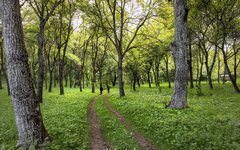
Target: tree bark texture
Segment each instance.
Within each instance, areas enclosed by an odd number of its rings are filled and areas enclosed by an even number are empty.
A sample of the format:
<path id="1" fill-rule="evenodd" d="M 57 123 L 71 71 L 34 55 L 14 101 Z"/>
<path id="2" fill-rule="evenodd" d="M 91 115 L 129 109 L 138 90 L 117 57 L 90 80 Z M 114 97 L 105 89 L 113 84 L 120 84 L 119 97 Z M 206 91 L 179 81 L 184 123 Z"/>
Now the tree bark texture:
<path id="1" fill-rule="evenodd" d="M 43 87 L 44 73 L 44 65 L 43 54 L 44 38 L 44 28 L 45 24 L 40 23 L 40 27 L 39 27 L 40 29 L 38 35 L 38 64 L 39 62 L 38 67 L 38 84 L 37 93 L 38 101 L 41 102 L 42 102 Z"/>
<path id="2" fill-rule="evenodd" d="M 29 148 L 31 143 L 37 142 L 37 144 L 43 143 L 48 134 L 45 128 L 43 123 L 39 105 L 34 89 L 29 66 L 28 63 L 28 57 L 24 42 L 23 30 L 22 25 L 20 13 L 20 6 L 18 0 L 0 0 L 0 8 L 2 16 L 3 28 L 4 45 L 5 47 L 7 64 L 9 81 L 11 96 L 15 114 L 16 118 L 16 123 L 19 137 L 17 147 Z"/>
<path id="3" fill-rule="evenodd" d="M 118 74 L 119 88 L 119 93 L 120 97 L 121 97 L 125 96 L 124 87 L 123 76 L 123 72 L 122 67 L 123 69 L 122 64 L 123 66 L 122 62 L 122 58 L 123 57 L 119 56 L 118 63 Z"/>
<path id="4" fill-rule="evenodd" d="M 175 31 L 175 39 L 173 43 L 171 43 L 170 47 L 175 64 L 176 69 L 174 85 L 174 90 L 171 101 L 170 106 L 172 108 L 177 108 L 179 109 L 187 107 L 187 89 L 188 75 L 187 54 L 187 39 L 188 27 L 187 23 L 188 9 L 186 8 L 186 4 L 185 0 L 174 0 L 174 11 Z"/>

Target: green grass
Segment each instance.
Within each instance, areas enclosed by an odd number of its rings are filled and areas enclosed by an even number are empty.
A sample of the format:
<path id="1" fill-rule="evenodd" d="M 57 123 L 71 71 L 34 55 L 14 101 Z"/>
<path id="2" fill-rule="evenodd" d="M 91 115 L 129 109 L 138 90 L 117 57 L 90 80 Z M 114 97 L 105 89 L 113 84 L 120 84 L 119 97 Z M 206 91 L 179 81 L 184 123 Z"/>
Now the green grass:
<path id="1" fill-rule="evenodd" d="M 139 145 L 138 145 L 131 135 L 132 134 L 128 132 L 123 125 L 121 125 L 111 112 L 108 111 L 106 107 L 104 107 L 103 100 L 104 98 L 101 96 L 97 102 L 97 114 L 99 118 L 103 135 L 105 140 L 108 141 L 109 146 L 110 144 L 111 149 L 117 150 L 136 149 L 140 149 Z"/>
<path id="2" fill-rule="evenodd" d="M 65 96 L 60 96 L 58 91 L 54 89 L 53 93 L 47 93 L 45 90 L 42 108 L 42 112 L 45 125 L 49 133 L 53 138 L 53 142 L 48 145 L 47 149 L 55 150 L 62 149 L 88 149 L 90 141 L 89 132 L 89 127 L 87 117 L 87 106 L 92 97 L 94 97 L 94 94 L 91 94 L 90 90 L 87 90 L 82 93 L 80 93 L 78 89 L 74 89 L 65 88 Z M 13 149 L 17 142 L 17 134 L 15 122 L 14 115 L 10 99 L 7 95 L 5 90 L 0 90 L 1 99 L 0 100 L 0 117 L 1 121 L 0 136 L 0 149 Z"/>
<path id="3" fill-rule="evenodd" d="M 11 103 L 10 98 L 7 93 L 6 88 L 5 86 L 3 90 L 0 90 L 0 150 L 10 149 L 11 148 L 15 145 L 16 145 L 16 141 L 18 137 L 17 134 L 16 124 L 15 121 L 13 108 Z"/>
<path id="4" fill-rule="evenodd" d="M 132 92 L 128 89 L 126 93 L 127 96 L 123 98 L 118 98 L 117 92 L 114 92 L 110 101 L 113 106 L 121 112 L 122 112 L 129 122 L 131 122 L 136 129 L 148 138 L 162 149 L 190 149 L 194 150 L 201 149 L 240 149 L 240 102 L 239 104 L 240 96 L 234 92 L 230 84 L 222 85 L 214 84 L 216 90 L 210 91 L 208 89 L 207 84 L 202 85 L 203 96 L 200 97 L 196 96 L 196 89 L 189 90 L 189 104 L 190 108 L 182 110 L 166 109 L 164 107 L 166 102 L 171 99 L 171 91 L 164 84 L 161 93 L 159 94 L 158 89 L 149 89 L 145 87 L 139 88 L 137 92 Z"/>
<path id="5" fill-rule="evenodd" d="M 172 90 L 167 88 L 167 85 L 162 84 L 161 92 L 156 88 L 149 89 L 147 85 L 137 88 L 137 92 L 133 92 L 129 87 L 125 87 L 126 97 L 119 98 L 117 88 L 111 88 L 110 102 L 114 108 L 121 112 L 126 118 L 129 123 L 138 131 L 161 149 L 184 150 L 188 149 L 193 150 L 202 150 L 207 149 L 212 150 L 227 149 L 236 150 L 240 149 L 240 96 L 234 92 L 230 83 L 223 85 L 214 84 L 214 90 L 209 92 L 207 83 L 202 83 L 202 96 L 197 96 L 197 88 L 189 90 L 188 100 L 190 108 L 182 110 L 166 109 L 164 107 L 171 99 Z M 44 92 L 44 98 L 42 108 L 43 117 L 45 125 L 48 131 L 53 138 L 53 142 L 49 143 L 45 149 L 80 149 L 82 150 L 89 149 L 90 140 L 89 129 L 89 124 L 87 118 L 87 108 L 89 101 L 97 94 L 91 94 L 90 90 L 86 90 L 81 94 L 78 89 L 72 89 L 66 88 L 64 97 L 59 95 L 59 91 L 55 89 L 52 93 Z M 119 150 L 126 149 L 140 149 L 139 145 L 134 140 L 131 135 L 103 105 L 103 96 L 97 102 L 96 108 L 99 118 L 103 135 L 112 148 Z M 14 149 L 14 146 L 17 142 L 17 133 L 12 105 L 6 89 L 0 91 L 0 149 Z"/>

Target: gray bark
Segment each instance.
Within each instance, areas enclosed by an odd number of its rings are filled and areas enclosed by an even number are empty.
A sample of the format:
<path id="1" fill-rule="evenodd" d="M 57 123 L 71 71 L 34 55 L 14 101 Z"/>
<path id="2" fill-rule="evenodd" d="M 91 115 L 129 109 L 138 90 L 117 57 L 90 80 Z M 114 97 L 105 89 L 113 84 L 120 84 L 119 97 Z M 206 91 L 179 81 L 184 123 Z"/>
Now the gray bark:
<path id="1" fill-rule="evenodd" d="M 45 22 L 44 25 L 40 19 L 41 24 L 40 22 L 40 27 L 39 27 L 40 29 L 38 35 L 38 63 L 39 63 L 38 66 L 38 84 L 37 93 L 38 101 L 41 102 L 42 102 L 43 85 L 44 75 L 44 65 L 43 54 L 44 38 L 44 34 Z"/>
<path id="2" fill-rule="evenodd" d="M 21 147 L 28 148 L 32 142 L 37 142 L 37 145 L 43 143 L 48 134 L 44 126 L 40 110 L 40 106 L 37 100 L 31 76 L 30 69 L 28 63 L 28 57 L 24 42 L 23 30 L 22 25 L 20 13 L 20 6 L 18 0 L 0 0 L 0 8 L 2 16 L 3 28 L 4 45 L 5 47 L 7 64 L 9 81 L 11 96 L 15 114 L 16 118 L 16 123 L 19 137 L 17 147 Z"/>
<path id="3" fill-rule="evenodd" d="M 172 44 L 171 42 L 170 48 L 174 59 L 176 69 L 174 85 L 174 90 L 171 101 L 170 106 L 172 108 L 177 108 L 179 109 L 187 107 L 187 89 L 188 75 L 187 54 L 187 39 L 188 27 L 187 23 L 188 9 L 186 8 L 186 4 L 185 0 L 174 0 L 174 10 L 175 30 L 175 40 Z"/>
<path id="4" fill-rule="evenodd" d="M 122 61 L 122 57 L 120 56 L 118 56 L 119 60 L 118 58 L 118 74 L 119 88 L 119 93 L 120 97 L 126 96 L 125 95 L 124 88 L 123 75 L 122 64 L 123 66 Z"/>

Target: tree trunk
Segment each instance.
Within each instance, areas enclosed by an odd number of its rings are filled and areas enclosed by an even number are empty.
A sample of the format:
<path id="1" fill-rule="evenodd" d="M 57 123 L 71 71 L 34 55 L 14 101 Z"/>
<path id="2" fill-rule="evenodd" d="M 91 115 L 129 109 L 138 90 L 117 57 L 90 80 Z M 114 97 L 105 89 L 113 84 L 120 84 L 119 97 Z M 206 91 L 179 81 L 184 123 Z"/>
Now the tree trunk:
<path id="1" fill-rule="evenodd" d="M 136 91 L 136 78 L 134 76 L 133 81 L 133 90 Z"/>
<path id="2" fill-rule="evenodd" d="M 92 93 L 95 93 L 95 89 L 96 79 L 96 75 L 94 71 L 93 73 L 92 76 L 93 74 L 92 81 Z"/>
<path id="3" fill-rule="evenodd" d="M 122 57 L 120 53 L 118 61 L 118 74 L 119 88 L 119 96 L 121 97 L 125 96 L 124 87 L 123 77 L 122 62 Z"/>
<path id="4" fill-rule="evenodd" d="M 10 97 L 10 87 L 7 73 L 6 72 L 4 68 L 3 72 L 4 76 L 5 77 L 7 86 L 8 94 Z"/>
<path id="5" fill-rule="evenodd" d="M 44 31 L 45 25 L 41 23 L 40 22 L 40 27 L 39 27 L 40 29 L 38 35 L 38 65 L 39 63 L 38 70 L 38 86 L 37 93 L 38 101 L 41 102 L 42 102 L 43 85 L 44 75 L 44 67 L 43 54 L 44 38 Z"/>
<path id="6" fill-rule="evenodd" d="M 218 57 L 218 72 L 217 70 L 218 74 L 218 84 L 220 84 L 220 77 L 221 79 L 220 72 L 220 52 L 218 48 L 218 55 L 217 53 Z"/>
<path id="7" fill-rule="evenodd" d="M 205 55 L 205 65 L 207 73 L 207 76 L 209 84 L 209 89 L 212 90 L 213 88 L 211 75 L 212 73 L 211 74 L 210 69 L 208 65 L 208 56 Z"/>
<path id="8" fill-rule="evenodd" d="M 190 88 L 193 89 L 194 88 L 193 79 L 193 74 L 192 59 L 192 38 L 190 33 L 189 35 L 189 42 L 188 57 L 188 62 L 187 60 L 188 64 L 189 74 L 190 84 Z"/>
<path id="9" fill-rule="evenodd" d="M 202 84 L 201 83 L 201 82 L 203 75 L 202 71 L 203 69 L 203 58 L 204 60 L 203 55 L 202 56 L 200 51 L 199 49 L 199 53 L 200 65 L 199 76 L 198 81 L 198 85 Z"/>
<path id="10" fill-rule="evenodd" d="M 69 75 L 66 71 L 65 73 L 65 77 L 64 75 L 65 81 L 65 87 L 69 86 L 68 85 L 68 77 Z"/>
<path id="11" fill-rule="evenodd" d="M 137 81 L 138 87 L 141 87 L 140 80 L 142 79 L 139 77 L 137 77 Z"/>
<path id="12" fill-rule="evenodd" d="M 83 92 L 82 81 L 82 76 L 81 78 L 82 74 L 80 72 L 79 82 L 79 86 L 80 92 Z"/>
<path id="13" fill-rule="evenodd" d="M 60 57 L 59 66 L 59 81 L 60 95 L 64 95 L 63 79 L 64 64 L 64 62 L 63 61 Z"/>
<path id="14" fill-rule="evenodd" d="M 159 72 L 159 68 L 160 62 L 155 62 L 155 76 L 154 74 L 155 78 L 155 83 L 156 87 L 159 87 L 160 85 Z"/>
<path id="15" fill-rule="evenodd" d="M 48 92 L 52 92 L 52 88 L 53 76 L 53 71 L 52 67 L 49 71 L 49 87 Z"/>
<path id="16" fill-rule="evenodd" d="M 226 53 L 224 50 L 224 48 L 222 48 L 223 58 L 225 66 L 226 72 L 227 72 L 231 82 L 235 90 L 238 94 L 240 94 L 240 90 L 235 80 L 234 81 L 234 77 L 232 75 L 228 65 Z"/>
<path id="17" fill-rule="evenodd" d="M 151 77 L 150 73 L 151 73 L 149 69 L 147 72 L 148 84 L 150 89 L 151 87 Z"/>
<path id="18" fill-rule="evenodd" d="M 4 43 L 6 52 L 6 56 L 10 89 L 12 100 L 13 105 L 16 118 L 16 123 L 19 137 L 17 147 L 22 147 L 28 149 L 31 143 L 37 143 L 37 145 L 43 143 L 48 134 L 44 126 L 40 110 L 40 106 L 34 90 L 34 88 L 28 63 L 28 57 L 26 49 L 24 43 L 24 38 L 21 19 L 20 12 L 20 6 L 18 0 L 2 0 L 0 3 L 0 8 L 2 16 L 3 30 Z"/>
<path id="19" fill-rule="evenodd" d="M 166 70 L 166 76 L 168 83 L 168 87 L 171 88 L 171 82 L 169 74 L 169 64 L 168 63 L 169 61 L 167 56 L 165 60 Z"/>
<path id="20" fill-rule="evenodd" d="M 186 8 L 186 4 L 185 0 L 175 0 L 174 3 L 174 10 L 175 30 L 175 41 L 171 44 L 170 49 L 171 49 L 175 64 L 176 68 L 174 90 L 170 105 L 171 108 L 177 108 L 179 109 L 187 107 L 187 89 L 188 75 L 187 54 L 187 39 L 188 27 L 187 23 L 188 9 Z"/>
<path id="21" fill-rule="evenodd" d="M 113 86 L 117 85 L 116 84 L 117 78 L 117 74 L 114 70 L 114 75 L 112 83 Z"/>

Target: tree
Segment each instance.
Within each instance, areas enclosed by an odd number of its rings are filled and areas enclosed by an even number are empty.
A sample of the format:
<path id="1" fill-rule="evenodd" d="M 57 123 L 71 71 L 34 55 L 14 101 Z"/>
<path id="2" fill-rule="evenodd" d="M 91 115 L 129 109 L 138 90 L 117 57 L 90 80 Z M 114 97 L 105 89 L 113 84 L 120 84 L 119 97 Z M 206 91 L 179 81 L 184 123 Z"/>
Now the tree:
<path id="1" fill-rule="evenodd" d="M 64 70 L 66 53 L 70 37 L 70 36 L 72 32 L 72 28 L 71 24 L 72 24 L 73 13 L 72 2 L 69 0 L 67 4 L 63 3 L 61 5 L 61 9 L 59 9 L 59 23 L 56 27 L 56 32 L 55 30 L 56 38 L 55 36 L 56 42 L 56 46 L 58 50 L 59 68 L 59 79 L 60 95 L 64 95 L 63 78 L 64 74 Z M 66 19 L 67 21 L 68 22 L 64 22 L 64 19 Z M 67 17 L 65 18 L 64 15 L 65 15 L 67 14 Z M 67 13 L 65 14 L 63 13 Z M 68 17 L 68 20 L 67 19 Z"/>
<path id="2" fill-rule="evenodd" d="M 230 58 L 238 53 L 238 50 L 234 48 L 234 42 L 230 42 L 229 36 L 231 36 L 231 33 L 236 26 L 236 23 L 239 18 L 240 11 L 239 10 L 239 4 L 240 2 L 237 0 L 224 0 L 220 2 L 222 3 L 215 2 L 213 1 L 209 2 L 210 7 L 213 14 L 217 15 L 216 21 L 217 26 L 215 28 L 217 41 L 212 41 L 210 38 L 209 41 L 214 44 L 215 44 L 216 47 L 221 50 L 226 73 L 227 73 L 232 84 L 232 85 L 236 92 L 240 94 L 240 90 L 234 77 L 232 73 L 231 74 L 231 69 L 229 65 L 229 58 Z M 228 52 L 228 45 L 231 45 L 231 48 L 233 48 L 235 52 L 233 53 L 234 55 Z"/>
<path id="3" fill-rule="evenodd" d="M 187 89 L 188 75 L 187 54 L 187 43 L 188 25 L 187 21 L 188 15 L 188 11 L 189 11 L 186 5 L 186 1 L 184 0 L 174 0 L 174 11 L 175 31 L 175 37 L 174 42 L 170 44 L 170 47 L 174 61 L 176 69 L 174 85 L 174 90 L 171 101 L 170 106 L 172 108 L 177 108 L 179 109 L 187 107 Z"/>
<path id="4" fill-rule="evenodd" d="M 17 148 L 22 147 L 28 149 L 32 143 L 37 143 L 37 146 L 42 143 L 43 143 L 48 134 L 44 126 L 42 118 L 39 104 L 35 93 L 28 63 L 28 55 L 25 47 L 24 40 L 20 11 L 20 6 L 18 0 L 0 0 L 0 9 L 2 17 L 3 28 L 4 46 L 6 52 L 6 56 L 10 89 L 12 101 L 16 117 L 16 122 L 18 130 L 19 138 Z"/>
<path id="5" fill-rule="evenodd" d="M 44 59 L 43 55 L 44 41 L 44 32 L 46 24 L 49 19 L 53 14 L 55 10 L 64 0 L 54 0 L 53 4 L 50 0 L 38 0 L 40 1 L 34 0 L 30 0 L 29 2 L 31 6 L 36 14 L 39 20 L 39 24 L 38 41 L 38 81 L 38 85 L 37 94 L 39 102 L 42 102 L 43 85 L 44 73 Z M 50 9 L 49 7 L 50 4 Z"/>
<path id="6" fill-rule="evenodd" d="M 119 89 L 119 93 L 120 97 L 125 96 L 124 88 L 123 73 L 123 59 L 127 52 L 128 52 L 132 49 L 137 47 L 133 46 L 133 42 L 138 34 L 139 31 L 149 17 L 151 12 L 150 6 L 151 8 L 152 0 L 148 5 L 149 9 L 143 8 L 143 13 L 140 15 L 136 17 L 136 14 L 132 14 L 126 10 L 126 6 L 130 7 L 134 7 L 135 4 L 141 7 L 141 5 L 134 3 L 134 5 L 130 2 L 130 1 L 123 0 L 117 1 L 119 0 L 109 1 L 111 0 L 103 1 L 95 0 L 95 5 L 97 13 L 97 15 L 95 12 L 96 18 L 98 20 L 97 24 L 101 27 L 106 36 L 107 36 L 114 46 L 117 52 L 118 56 L 118 73 Z M 129 28 L 132 23 L 132 25 L 133 29 L 129 29 L 133 31 L 134 32 L 129 33 L 129 31 L 127 27 Z"/>

